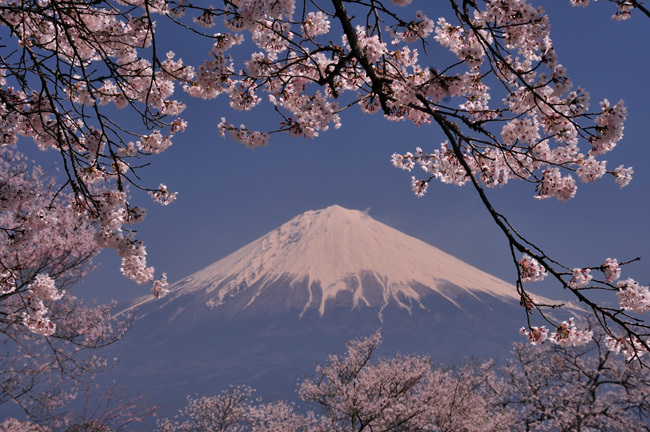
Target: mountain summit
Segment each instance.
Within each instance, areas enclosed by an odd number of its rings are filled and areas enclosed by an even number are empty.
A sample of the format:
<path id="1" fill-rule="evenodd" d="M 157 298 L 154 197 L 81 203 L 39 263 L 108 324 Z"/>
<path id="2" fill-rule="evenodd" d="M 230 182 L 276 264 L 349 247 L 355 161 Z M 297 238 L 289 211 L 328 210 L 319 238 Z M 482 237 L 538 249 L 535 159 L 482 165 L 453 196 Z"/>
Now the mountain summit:
<path id="1" fill-rule="evenodd" d="M 331 307 L 346 307 L 350 309 L 370 308 L 376 311 L 381 320 L 385 307 L 395 306 L 410 313 L 417 309 L 426 309 L 424 298 L 436 293 L 461 310 L 464 306 L 458 302 L 459 294 L 469 295 L 477 299 L 486 294 L 504 301 L 520 301 L 513 286 L 471 266 L 436 248 L 373 219 L 366 213 L 334 205 L 324 209 L 305 212 L 228 256 L 172 285 L 168 296 L 162 300 L 146 300 L 138 306 L 150 305 L 157 309 L 189 295 L 194 298 L 193 303 L 202 303 L 219 315 L 233 316 L 240 313 L 253 312 L 257 315 L 285 313 L 293 310 L 302 317 L 306 313 L 316 313 L 322 317 Z"/>

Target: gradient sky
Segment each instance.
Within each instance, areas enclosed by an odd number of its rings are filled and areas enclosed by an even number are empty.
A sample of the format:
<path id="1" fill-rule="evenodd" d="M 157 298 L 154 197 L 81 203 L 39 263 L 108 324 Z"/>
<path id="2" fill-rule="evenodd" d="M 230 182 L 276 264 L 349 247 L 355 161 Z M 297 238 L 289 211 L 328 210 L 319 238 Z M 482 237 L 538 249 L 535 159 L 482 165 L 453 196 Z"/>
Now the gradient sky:
<path id="1" fill-rule="evenodd" d="M 268 116 L 268 109 L 242 114 L 231 111 L 225 99 L 209 102 L 190 99 L 184 116 L 190 125 L 164 154 L 151 158 L 152 165 L 142 171 L 144 183 L 153 188 L 161 182 L 180 194 L 173 204 L 164 208 L 135 193 L 136 204 L 148 206 L 148 216 L 138 228 L 139 236 L 147 244 L 150 265 L 155 265 L 158 274 L 165 270 L 171 283 L 231 253 L 304 211 L 323 208 L 333 204 L 368 211 L 373 218 L 433 245 L 506 281 L 514 282 L 516 275 L 505 239 L 492 222 L 472 189 L 432 183 L 425 198 L 415 198 L 410 189 L 410 174 L 391 166 L 391 153 L 413 151 L 417 145 L 430 152 L 445 138 L 436 126 L 413 127 L 410 123 L 388 123 L 380 115 L 368 116 L 354 108 L 342 114 L 342 128 L 324 133 L 315 140 L 295 139 L 283 134 L 272 136 L 269 147 L 251 150 L 217 135 L 216 126 L 221 116 L 236 124 L 243 122 L 252 128 L 275 127 L 279 119 Z M 550 255 L 572 267 L 598 265 L 611 256 L 623 261 L 640 255 L 644 260 L 623 269 L 623 277 L 632 277 L 647 285 L 650 281 L 650 231 L 647 226 L 650 185 L 650 146 L 648 140 L 650 89 L 647 80 L 650 69 L 650 19 L 637 14 L 630 21 L 618 22 L 610 19 L 615 7 L 607 2 L 592 3 L 588 8 L 571 8 L 568 0 L 537 1 L 547 10 L 552 26 L 551 35 L 560 59 L 575 83 L 590 91 L 593 111 L 604 97 L 614 103 L 624 98 L 629 112 L 623 141 L 607 157 L 609 170 L 621 164 L 635 167 L 634 181 L 622 191 L 609 175 L 593 184 L 580 184 L 576 198 L 564 204 L 554 200 L 534 200 L 534 186 L 514 181 L 505 187 L 488 191 L 497 211 L 507 215 L 516 228 Z M 108 250 L 95 261 L 102 264 L 74 292 L 85 297 L 123 301 L 148 293 L 149 287 L 138 286 L 119 275 L 119 260 Z M 185 54 L 186 42 L 160 24 L 159 35 L 181 58 L 200 58 L 209 48 L 208 43 Z M 564 297 L 553 284 L 527 287 L 553 298 Z M 424 10 L 432 18 L 449 13 L 445 1 L 442 11 Z M 414 8 L 434 7 L 430 0 L 414 0 Z M 426 60 L 436 68 L 436 58 L 433 54 Z"/>

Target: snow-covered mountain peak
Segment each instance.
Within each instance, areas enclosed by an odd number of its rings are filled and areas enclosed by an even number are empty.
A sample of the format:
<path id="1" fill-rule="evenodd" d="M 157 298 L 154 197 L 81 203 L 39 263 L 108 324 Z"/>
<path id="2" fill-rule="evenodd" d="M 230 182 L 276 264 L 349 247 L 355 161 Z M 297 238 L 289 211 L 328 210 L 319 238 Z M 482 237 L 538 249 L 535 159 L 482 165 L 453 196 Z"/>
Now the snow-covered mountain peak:
<path id="1" fill-rule="evenodd" d="M 424 308 L 422 299 L 433 292 L 437 293 L 459 307 L 455 300 L 460 293 L 476 296 L 487 294 L 505 301 L 520 301 L 514 287 L 449 255 L 434 247 L 372 219 L 367 213 L 334 205 L 324 209 L 305 212 L 228 256 L 171 286 L 171 292 L 163 304 L 187 294 L 198 295 L 201 301 L 212 309 L 229 310 L 229 314 L 246 309 L 260 311 L 271 308 L 287 310 L 296 309 L 302 314 L 313 309 L 323 316 L 330 305 L 345 306 L 353 308 L 377 308 L 380 316 L 384 308 L 391 304 L 410 311 L 414 308 Z"/>

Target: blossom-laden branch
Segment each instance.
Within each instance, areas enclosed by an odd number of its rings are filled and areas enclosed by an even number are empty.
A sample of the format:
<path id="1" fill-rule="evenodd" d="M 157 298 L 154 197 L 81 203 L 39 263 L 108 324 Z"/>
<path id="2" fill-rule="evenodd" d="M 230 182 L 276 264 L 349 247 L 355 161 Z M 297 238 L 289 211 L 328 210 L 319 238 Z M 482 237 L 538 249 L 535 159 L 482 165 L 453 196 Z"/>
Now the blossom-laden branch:
<path id="1" fill-rule="evenodd" d="M 515 88 L 504 101 L 510 103 L 521 96 L 522 91 L 528 96 L 510 111 L 526 113 L 526 120 L 516 118 L 501 128 L 501 141 L 497 141 L 486 127 L 490 120 L 464 119 L 459 123 L 438 110 L 425 98 L 420 96 L 421 109 L 433 117 L 448 139 L 440 151 L 426 155 L 418 148 L 415 154 L 393 155 L 393 165 L 410 170 L 417 164 L 430 174 L 429 179 L 412 181 L 413 191 L 419 196 L 423 195 L 430 181 L 436 178 L 444 182 L 461 185 L 469 181 L 476 190 L 489 213 L 508 239 L 517 270 L 517 287 L 527 311 L 537 310 L 557 330 L 549 337 L 547 328 L 529 325 L 521 331 L 532 343 L 542 343 L 547 340 L 560 344 L 580 345 L 590 341 L 590 332 L 576 329 L 572 321 L 559 323 L 549 319 L 542 309 L 559 305 L 538 305 L 522 285 L 526 282 L 538 281 L 551 274 L 562 287 L 569 290 L 591 310 L 610 337 L 628 347 L 625 351 L 627 359 L 639 358 L 650 349 L 647 339 L 649 326 L 627 311 L 644 312 L 650 294 L 647 287 L 641 287 L 632 279 L 613 285 L 620 275 L 618 260 L 608 258 L 603 264 L 589 268 L 569 268 L 552 259 L 516 231 L 503 215 L 496 212 L 486 195 L 481 183 L 488 187 L 505 184 L 511 178 L 520 178 L 537 184 L 537 199 L 544 199 L 554 196 L 563 202 L 572 198 L 578 189 L 571 174 L 562 177 L 561 169 L 575 172 L 582 182 L 590 182 L 606 173 L 605 162 L 597 162 L 595 157 L 611 149 L 622 137 L 622 122 L 626 116 L 621 103 L 612 108 L 607 101 L 601 103 L 602 112 L 596 117 L 596 135 L 582 134 L 585 129 L 576 122 L 584 113 L 586 99 L 579 103 L 579 111 L 572 106 L 577 99 L 575 91 L 565 103 L 560 99 L 553 100 L 559 83 L 566 86 L 567 80 L 545 80 L 531 84 L 530 76 L 534 77 L 540 67 L 554 65 L 548 59 L 552 49 L 541 10 L 519 11 L 516 16 L 524 19 L 523 39 L 520 39 L 519 54 L 528 54 L 528 65 L 538 63 L 532 68 L 514 67 L 491 41 L 508 40 L 487 26 L 492 38 L 484 36 L 485 29 L 470 20 L 468 10 L 456 7 L 457 15 L 481 43 L 485 53 L 494 56 L 489 68 L 508 71 L 506 83 Z M 586 296 L 587 289 L 618 291 L 619 308 L 600 304 Z M 612 173 L 622 188 L 630 181 L 632 170 L 620 166 Z M 585 137 L 592 148 L 586 154 L 578 153 L 579 137 Z M 471 134 L 477 132 L 490 137 L 492 146 L 486 148 L 482 138 Z M 529 50 L 531 38 L 536 34 L 542 38 L 535 49 Z M 592 270 L 601 270 L 605 279 L 593 279 Z M 547 147 L 551 138 L 561 144 L 553 151 Z M 537 117 L 546 118 L 539 126 L 535 126 Z M 519 261 L 515 256 L 514 251 L 524 254 Z M 489 23 L 498 22 L 491 13 Z M 453 33 L 464 33 L 462 27 Z M 540 129 L 547 134 L 540 136 Z M 621 330 L 624 336 L 616 336 Z"/>
<path id="2" fill-rule="evenodd" d="M 13 403 L 21 407 L 29 418 L 44 426 L 59 428 L 65 425 L 68 417 L 67 409 L 75 397 L 76 391 L 87 386 L 95 375 L 110 366 L 103 357 L 94 354 L 93 350 L 110 345 L 122 337 L 132 318 L 126 316 L 118 320 L 112 318 L 114 305 L 87 305 L 67 291 L 93 268 L 91 260 L 100 251 L 96 238 L 96 230 L 77 208 L 75 200 L 56 186 L 40 168 L 29 166 L 25 157 L 6 146 L 0 149 L 0 283 L 0 404 Z"/>
<path id="3" fill-rule="evenodd" d="M 192 72 L 170 53 L 161 59 L 156 50 L 152 15 L 162 13 L 155 3 L 142 2 L 138 5 L 126 3 L 72 1 L 65 3 L 15 0 L 0 2 L 0 26 L 5 27 L 8 35 L 0 61 L 0 145 L 16 145 L 20 137 L 31 138 L 41 150 L 53 150 L 59 153 L 67 180 L 65 187 L 74 199 L 79 215 L 97 226 L 99 246 L 113 248 L 123 260 L 122 273 L 139 284 L 154 282 L 153 268 L 147 266 L 145 248 L 125 226 L 142 221 L 145 211 L 128 203 L 128 186 L 148 189 L 155 200 L 163 204 L 171 202 L 176 195 L 160 188 L 148 188 L 140 184 L 137 169 L 141 157 L 161 153 L 170 146 L 173 136 L 185 129 L 186 122 L 177 117 L 184 109 L 183 103 L 170 99 L 176 82 L 189 80 Z M 115 121 L 115 111 L 111 106 L 119 109 L 128 107 L 143 122 L 142 131 L 129 130 Z M 164 294 L 159 282 L 154 294 Z"/>

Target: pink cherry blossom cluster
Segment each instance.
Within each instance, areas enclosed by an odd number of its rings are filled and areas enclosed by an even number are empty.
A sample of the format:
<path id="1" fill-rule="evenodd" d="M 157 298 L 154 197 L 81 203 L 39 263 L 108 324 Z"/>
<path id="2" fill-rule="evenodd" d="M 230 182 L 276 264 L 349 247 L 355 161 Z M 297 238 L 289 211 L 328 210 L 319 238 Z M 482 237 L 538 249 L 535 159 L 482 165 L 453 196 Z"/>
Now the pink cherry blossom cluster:
<path id="1" fill-rule="evenodd" d="M 420 147 L 416 148 L 415 154 L 408 152 L 403 155 L 395 153 L 392 157 L 391 161 L 394 166 L 404 170 L 411 171 L 417 163 L 423 170 L 444 183 L 449 183 L 459 185 L 465 184 L 469 179 L 460 163 L 455 155 L 450 149 L 447 142 L 443 142 L 440 149 L 435 151 L 431 154 L 424 153 Z M 423 196 L 426 190 L 425 183 L 427 186 L 430 180 L 417 180 L 413 176 L 412 183 L 413 186 L 417 182 L 421 184 L 419 194 L 414 187 L 413 191 L 419 196 Z"/>
<path id="2" fill-rule="evenodd" d="M 13 293 L 16 289 L 16 281 L 14 275 L 8 270 L 3 270 L 0 274 L 0 296 L 4 296 L 4 295 Z"/>
<path id="3" fill-rule="evenodd" d="M 556 167 L 547 169 L 542 172 L 542 181 L 538 187 L 538 193 L 535 199 L 546 199 L 552 197 L 554 197 L 561 201 L 566 201 L 574 197 L 577 191 L 577 187 L 574 179 L 570 174 L 563 177 L 560 169 Z"/>
<path id="4" fill-rule="evenodd" d="M 427 190 L 428 186 L 429 183 L 426 181 L 417 179 L 414 175 L 412 178 L 412 188 L 414 192 L 417 197 L 421 197 L 424 196 Z"/>
<path id="5" fill-rule="evenodd" d="M 309 12 L 306 16 L 305 20 L 303 24 L 304 33 L 305 37 L 311 39 L 317 36 L 328 33 L 330 29 L 330 22 L 326 15 L 321 11 L 316 12 Z"/>
<path id="6" fill-rule="evenodd" d="M 622 354 L 625 358 L 627 362 L 633 359 L 639 359 L 648 352 L 648 351 L 638 338 L 615 338 L 608 335 L 605 339 L 605 344 L 609 350 L 617 354 Z"/>
<path id="7" fill-rule="evenodd" d="M 372 63 L 378 62 L 382 57 L 388 53 L 387 47 L 386 43 L 382 42 L 378 35 L 366 35 L 366 28 L 357 25 L 356 32 L 359 45 L 362 50 L 364 55 L 369 62 Z M 350 49 L 346 36 L 344 38 L 343 43 L 346 48 Z"/>
<path id="8" fill-rule="evenodd" d="M 607 258 L 604 263 L 600 267 L 601 271 L 603 272 L 606 278 L 606 283 L 611 283 L 619 279 L 621 274 L 621 270 L 617 260 L 612 258 Z"/>
<path id="9" fill-rule="evenodd" d="M 563 321 L 559 327 L 549 337 L 550 341 L 564 348 L 570 346 L 578 346 L 588 344 L 592 339 L 594 333 L 590 330 L 578 330 L 575 325 L 573 317 L 567 321 Z"/>
<path id="10" fill-rule="evenodd" d="M 49 311 L 42 300 L 35 296 L 26 295 L 24 298 L 25 300 L 25 310 L 21 313 L 23 324 L 33 333 L 43 336 L 49 336 L 53 335 L 56 329 L 56 325 L 47 315 Z"/>
<path id="11" fill-rule="evenodd" d="M 171 193 L 168 191 L 166 185 L 160 184 L 158 188 L 149 192 L 151 197 L 157 202 L 163 205 L 167 205 L 174 201 L 177 196 L 177 192 Z"/>
<path id="12" fill-rule="evenodd" d="M 422 11 L 418 10 L 415 15 L 415 18 L 406 24 L 403 29 L 399 25 L 394 31 L 391 27 L 391 35 L 395 39 L 393 43 L 400 41 L 411 43 L 425 38 L 435 31 L 435 25 L 434 21 L 427 17 Z M 409 47 L 405 47 L 401 50 L 410 51 Z"/>
<path id="13" fill-rule="evenodd" d="M 117 250 L 117 254 L 122 260 L 120 269 L 123 275 L 132 280 L 138 284 L 144 284 L 152 282 L 155 268 L 147 266 L 146 255 L 147 255 L 146 248 L 142 242 L 134 239 L 130 236 L 119 237 L 115 242 L 114 246 Z"/>
<path id="14" fill-rule="evenodd" d="M 217 127 L 219 134 L 223 137 L 227 131 L 232 139 L 245 145 L 246 147 L 251 148 L 265 146 L 268 144 L 268 134 L 263 133 L 256 131 L 249 131 L 244 124 L 238 127 L 227 123 L 225 118 L 222 117 L 220 122 Z"/>
<path id="15" fill-rule="evenodd" d="M 152 292 L 155 298 L 161 298 L 170 292 L 167 288 L 169 285 L 167 281 L 167 277 L 166 273 L 162 273 L 161 277 L 155 281 L 154 281 L 153 285 Z"/>
<path id="16" fill-rule="evenodd" d="M 601 151 L 591 150 L 588 157 L 578 152 L 577 146 L 571 145 L 551 150 L 546 142 L 535 143 L 539 136 L 536 130 L 530 135 L 525 130 L 517 130 L 518 125 L 529 124 L 517 119 L 505 125 L 502 134 L 505 143 L 523 143 L 529 140 L 534 143 L 533 156 L 490 148 L 483 150 L 482 157 L 468 156 L 466 160 L 473 174 L 477 174 L 487 187 L 507 184 L 510 179 L 521 179 L 530 178 L 533 171 L 541 167 L 544 162 L 549 167 L 541 171 L 541 178 L 537 180 L 537 192 L 536 199 L 545 199 L 554 197 L 561 201 L 567 201 L 575 196 L 578 188 L 575 179 L 571 173 L 563 174 L 563 170 L 557 166 L 550 166 L 573 164 L 577 167 L 574 171 L 582 182 L 593 182 L 607 173 L 606 162 L 597 160 L 595 156 Z M 391 161 L 395 167 L 411 171 L 415 162 L 419 163 L 424 171 L 433 174 L 433 177 L 445 183 L 464 185 L 467 180 L 467 174 L 457 161 L 449 165 L 457 157 L 448 149 L 448 142 L 442 143 L 442 151 L 437 150 L 430 154 L 423 154 L 419 147 L 414 155 L 409 152 L 405 154 L 393 154 Z M 628 185 L 632 178 L 633 170 L 622 165 L 611 172 L 621 187 Z M 595 149 L 603 149 L 602 143 L 607 141 L 601 137 L 591 141 Z"/>
<path id="17" fill-rule="evenodd" d="M 309 430 L 345 430 L 351 421 L 357 424 L 368 424 L 371 430 L 436 430 L 440 429 L 459 430 L 501 430 L 507 422 L 511 420 L 507 412 L 492 409 L 486 399 L 486 393 L 472 390 L 486 386 L 500 386 L 491 362 L 462 367 L 456 373 L 432 367 L 430 358 L 405 354 L 372 362 L 371 358 L 381 340 L 378 333 L 367 338 L 348 342 L 345 353 L 341 355 L 330 355 L 326 364 L 317 367 L 315 377 L 303 380 L 298 391 L 302 401 L 319 403 L 325 412 L 321 425 Z M 448 416 L 449 412 L 464 412 L 462 416 Z"/>
<path id="18" fill-rule="evenodd" d="M 632 175 L 634 172 L 633 168 L 630 167 L 626 168 L 622 165 L 620 165 L 614 170 L 614 174 L 616 178 L 615 182 L 616 181 L 620 186 L 622 188 L 628 185 L 632 179 Z"/>
<path id="19" fill-rule="evenodd" d="M 621 100 L 613 108 L 606 98 L 601 104 L 601 115 L 596 118 L 596 126 L 598 134 L 593 136 L 589 139 L 592 149 L 589 153 L 591 155 L 600 155 L 610 151 L 616 146 L 616 143 L 622 139 L 624 126 L 624 122 L 627 116 L 627 111 Z"/>
<path id="20" fill-rule="evenodd" d="M 520 273 L 520 277 L 522 282 L 535 282 L 543 280 L 547 275 L 546 269 L 535 259 L 526 254 L 525 254 L 519 262 Z"/>
<path id="21" fill-rule="evenodd" d="M 520 334 L 524 335 L 529 343 L 532 345 L 541 345 L 547 340 L 548 336 L 548 329 L 544 326 L 539 327 L 535 326 L 531 326 L 528 331 L 524 326 L 520 330 Z"/>
<path id="22" fill-rule="evenodd" d="M 43 300 L 58 300 L 62 298 L 66 291 L 60 291 L 55 285 L 55 281 L 49 275 L 43 274 L 37 274 L 34 278 L 32 283 L 28 285 L 28 290 L 31 290 L 32 294 Z"/>
<path id="23" fill-rule="evenodd" d="M 642 313 L 650 311 L 650 292 L 648 287 L 639 285 L 635 280 L 630 278 L 618 282 L 619 289 L 617 293 L 619 304 L 621 309 Z"/>
<path id="24" fill-rule="evenodd" d="M 258 431 L 306 431 L 311 429 L 316 423 L 312 412 L 304 416 L 295 412 L 294 405 L 283 401 L 262 404 L 259 400 L 253 398 L 254 390 L 247 386 L 231 387 L 214 396 L 196 398 L 188 397 L 188 403 L 174 419 L 161 419 L 158 423 L 158 431 L 165 432 L 177 432 L 195 430 L 244 430 L 248 429 Z"/>
<path id="25" fill-rule="evenodd" d="M 587 346 L 564 348 L 554 344 L 546 344 L 542 347 L 519 343 L 514 345 L 512 356 L 502 370 L 505 374 L 506 387 L 499 389 L 507 406 L 516 407 L 515 423 L 512 428 L 502 430 L 563 431 L 587 429 L 603 431 L 641 431 L 649 421 L 646 414 L 638 414 L 646 409 L 648 392 L 647 380 L 650 376 L 647 368 L 637 363 L 628 363 L 610 354 L 604 341 L 605 337 L 595 331 L 594 343 Z"/>
<path id="26" fill-rule="evenodd" d="M 443 18 L 439 18 L 435 30 L 435 40 L 458 56 L 461 61 L 465 62 L 470 69 L 478 69 L 484 61 L 485 55 L 484 47 L 474 33 L 468 32 L 461 26 L 455 26 L 449 23 Z M 482 96 L 487 95 L 484 92 Z"/>
<path id="27" fill-rule="evenodd" d="M 530 343 L 534 345 L 543 344 L 547 339 L 563 347 L 571 345 L 576 346 L 587 343 L 593 335 L 592 331 L 577 330 L 573 318 L 559 325 L 556 331 L 550 334 L 544 326 L 540 327 L 521 328 L 520 333 L 525 336 Z M 639 285 L 635 280 L 629 278 L 618 282 L 617 294 L 620 310 L 641 313 L 650 311 L 650 291 L 648 287 Z M 608 349 L 617 353 L 623 353 L 627 360 L 638 358 L 647 351 L 647 347 L 637 338 L 616 338 L 609 336 L 606 340 Z M 537 261 L 525 255 L 520 262 L 520 268 L 523 282 L 530 280 L 539 280 L 542 269 Z M 585 288 L 593 279 L 590 268 L 573 268 L 572 277 L 567 286 L 573 289 Z M 621 269 L 617 260 L 612 258 L 607 258 L 599 268 L 605 275 L 606 283 L 610 284 L 618 279 L 621 274 Z M 534 308 L 537 302 L 525 302 L 528 309 Z"/>
<path id="28" fill-rule="evenodd" d="M 529 330 L 524 327 L 520 328 L 520 333 L 533 345 L 543 345 L 547 340 L 563 348 L 570 346 L 578 346 L 588 344 L 592 339 L 594 333 L 590 330 L 580 330 L 576 328 L 573 318 L 563 322 L 557 327 L 555 332 L 549 333 L 545 326 L 537 327 L 532 325 Z"/>
<path id="29" fill-rule="evenodd" d="M 583 183 L 592 182 L 597 179 L 602 177 L 606 171 L 606 161 L 597 161 L 594 157 L 590 156 L 585 159 L 579 160 L 578 163 L 579 167 L 576 171 L 577 175 Z"/>
<path id="30" fill-rule="evenodd" d="M 567 285 L 572 288 L 576 289 L 586 287 L 594 277 L 591 274 L 591 270 L 589 269 L 574 268 L 572 278 Z"/>
<path id="31" fill-rule="evenodd" d="M 65 200 L 53 201 L 52 183 L 42 183 L 43 172 L 38 167 L 30 169 L 25 156 L 5 146 L 0 148 L 0 233 L 1 240 L 0 245 L 0 294 L 3 300 L 0 304 L 0 312 L 11 321 L 19 318 L 31 331 L 46 336 L 53 334 L 57 325 L 50 320 L 49 305 L 63 297 L 65 292 L 56 287 L 54 278 L 64 276 L 72 279 L 80 269 L 70 269 L 55 271 L 47 266 L 43 253 L 57 258 L 57 253 L 67 255 L 67 260 L 62 257 L 58 258 L 64 267 L 70 262 L 76 262 L 75 257 L 93 256 L 95 245 L 86 243 L 89 239 L 84 228 L 89 226 L 88 222 L 79 219 L 78 213 Z M 30 264 L 39 269 L 39 273 L 25 279 Z M 74 229 L 75 224 L 80 233 L 76 238 L 68 238 Z M 71 247 L 74 252 L 64 252 Z M 5 306 L 4 300 L 11 304 Z"/>

